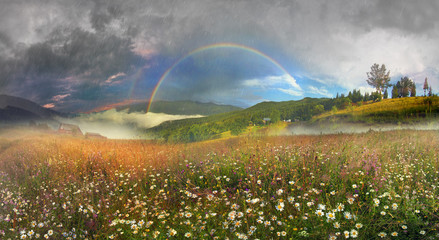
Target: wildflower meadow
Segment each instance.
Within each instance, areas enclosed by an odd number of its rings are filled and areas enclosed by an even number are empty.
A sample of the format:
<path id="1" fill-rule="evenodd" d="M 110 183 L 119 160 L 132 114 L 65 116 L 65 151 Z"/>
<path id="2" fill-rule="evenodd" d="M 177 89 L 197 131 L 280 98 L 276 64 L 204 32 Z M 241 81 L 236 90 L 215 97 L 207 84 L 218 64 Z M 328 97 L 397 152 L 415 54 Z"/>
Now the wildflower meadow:
<path id="1" fill-rule="evenodd" d="M 309 136 L 257 137 L 242 137 L 187 144 L 175 144 L 138 140 L 116 140 L 84 139 L 65 136 L 41 135 L 17 139 L 0 139 L 0 239 L 349 239 L 439 239 L 439 233 L 439 135 L 437 131 L 401 130 L 397 131 Z"/>

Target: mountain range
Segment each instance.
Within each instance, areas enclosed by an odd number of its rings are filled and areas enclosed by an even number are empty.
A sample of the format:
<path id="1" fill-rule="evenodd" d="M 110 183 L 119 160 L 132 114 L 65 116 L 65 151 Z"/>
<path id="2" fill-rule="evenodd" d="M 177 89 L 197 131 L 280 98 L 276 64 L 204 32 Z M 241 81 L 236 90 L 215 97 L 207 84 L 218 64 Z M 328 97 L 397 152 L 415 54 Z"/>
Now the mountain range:
<path id="1" fill-rule="evenodd" d="M 66 118 L 75 116 L 74 114 L 57 112 L 51 109 L 45 108 L 34 102 L 20 97 L 11 96 L 2 94 L 0 97 L 0 123 L 29 123 L 30 121 L 43 122 L 59 122 L 55 119 L 58 117 L 62 117 Z M 186 101 L 177 101 L 173 102 L 165 101 L 159 101 L 153 103 L 150 110 L 151 112 L 168 114 L 173 115 L 211 115 L 241 110 L 241 108 L 229 105 L 221 105 L 213 103 L 205 103 Z M 148 105 L 148 101 L 126 105 L 117 107 L 116 108 L 117 111 L 127 111 L 128 113 L 132 113 L 136 112 L 145 113 Z"/>
<path id="2" fill-rule="evenodd" d="M 33 121 L 48 121 L 46 120 L 54 121 L 54 117 L 64 116 L 65 114 L 60 113 L 56 111 L 42 107 L 36 103 L 29 100 L 23 98 L 5 95 L 0 95 L 0 122 L 5 123 L 17 123 Z"/>

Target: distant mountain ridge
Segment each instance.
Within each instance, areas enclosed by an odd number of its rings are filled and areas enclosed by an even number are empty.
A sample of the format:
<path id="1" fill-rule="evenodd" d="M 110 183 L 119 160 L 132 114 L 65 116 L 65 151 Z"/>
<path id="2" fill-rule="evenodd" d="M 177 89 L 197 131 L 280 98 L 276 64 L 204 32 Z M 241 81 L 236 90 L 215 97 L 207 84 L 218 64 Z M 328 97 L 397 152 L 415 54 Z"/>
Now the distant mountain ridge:
<path id="1" fill-rule="evenodd" d="M 63 115 L 53 110 L 42 107 L 36 103 L 26 99 L 18 97 L 1 94 L 0 97 L 0 122 L 23 122 L 33 120 L 53 120 L 54 116 L 55 117 Z"/>
<path id="2" fill-rule="evenodd" d="M 174 115 L 211 115 L 235 111 L 243 109 L 238 107 L 229 105 L 221 105 L 213 103 L 205 103 L 189 101 L 158 101 L 151 104 L 150 112 L 158 113 L 162 113 Z M 142 103 L 138 103 L 122 106 L 116 108 L 117 111 L 128 110 L 129 113 L 134 112 L 146 112 L 147 102 Z"/>

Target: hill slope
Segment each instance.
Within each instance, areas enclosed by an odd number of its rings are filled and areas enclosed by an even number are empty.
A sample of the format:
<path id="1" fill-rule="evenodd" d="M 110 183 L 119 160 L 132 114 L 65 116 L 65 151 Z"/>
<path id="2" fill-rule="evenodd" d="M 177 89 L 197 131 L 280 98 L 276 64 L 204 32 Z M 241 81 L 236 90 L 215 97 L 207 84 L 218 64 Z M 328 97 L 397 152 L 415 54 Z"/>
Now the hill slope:
<path id="1" fill-rule="evenodd" d="M 15 123 L 33 120 L 52 120 L 53 117 L 60 116 L 61 114 L 55 111 L 42 107 L 36 103 L 29 100 L 23 98 L 5 95 L 0 95 L 0 122 Z"/>
<path id="2" fill-rule="evenodd" d="M 434 96 L 432 97 L 411 97 L 391 99 L 384 99 L 378 102 L 356 106 L 348 107 L 344 109 L 336 111 L 337 112 L 330 111 L 315 117 L 312 121 L 324 121 L 331 118 L 333 120 L 343 120 L 351 122 L 383 123 L 391 123 L 406 122 L 419 121 L 426 118 L 435 118 L 439 116 L 439 97 Z"/>
<path id="3" fill-rule="evenodd" d="M 330 109 L 333 103 L 333 99 L 324 99 L 306 98 L 298 101 L 274 102 L 264 102 L 243 110 L 213 115 L 207 117 L 194 119 L 186 119 L 182 120 L 165 122 L 156 127 L 146 130 L 145 133 L 151 135 L 170 141 L 175 141 L 190 142 L 218 138 L 221 133 L 230 131 L 232 135 L 237 135 L 244 131 L 248 126 L 261 125 L 277 122 L 281 120 L 304 121 L 310 120 L 315 113 L 315 105 L 321 105 L 325 109 Z M 269 118 L 270 122 L 264 122 L 264 118 Z"/>

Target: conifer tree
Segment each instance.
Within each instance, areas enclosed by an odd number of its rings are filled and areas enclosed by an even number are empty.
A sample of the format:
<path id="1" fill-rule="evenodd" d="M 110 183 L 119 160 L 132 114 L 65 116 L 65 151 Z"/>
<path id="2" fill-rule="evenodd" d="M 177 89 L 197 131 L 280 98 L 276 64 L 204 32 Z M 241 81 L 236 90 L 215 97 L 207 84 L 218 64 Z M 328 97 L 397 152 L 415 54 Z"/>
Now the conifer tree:
<path id="1" fill-rule="evenodd" d="M 424 92 L 424 96 L 426 96 L 426 92 L 428 91 L 429 87 L 427 79 L 427 78 L 426 76 L 423 87 Z"/>

